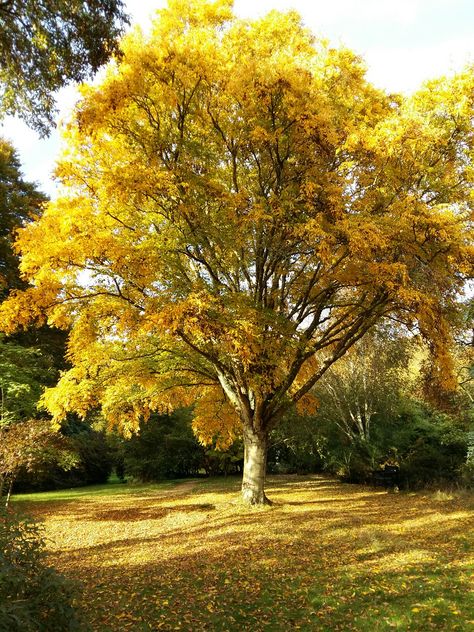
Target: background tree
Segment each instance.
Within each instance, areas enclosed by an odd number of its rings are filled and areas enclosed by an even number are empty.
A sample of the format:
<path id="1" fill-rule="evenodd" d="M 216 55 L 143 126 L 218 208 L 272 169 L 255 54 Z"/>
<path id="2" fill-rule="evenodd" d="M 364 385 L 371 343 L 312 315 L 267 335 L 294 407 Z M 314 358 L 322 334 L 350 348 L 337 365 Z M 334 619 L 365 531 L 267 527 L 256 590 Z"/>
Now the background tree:
<path id="1" fill-rule="evenodd" d="M 379 329 L 369 333 L 350 350 L 343 359 L 329 369 L 314 390 L 321 416 L 335 424 L 351 442 L 370 442 L 371 423 L 376 415 L 383 415 L 387 420 L 396 415 L 402 394 L 413 391 L 414 383 L 419 376 L 422 351 L 416 342 Z M 419 356 L 418 366 L 409 367 L 410 359 L 416 360 L 416 351 Z"/>
<path id="2" fill-rule="evenodd" d="M 68 469 L 77 463 L 77 458 L 70 448 L 65 438 L 42 420 L 29 420 L 0 428 L 0 497 L 7 484 L 6 506 L 8 505 L 13 485 L 16 478 L 22 471 L 37 473 L 43 468 L 53 464 L 59 465 L 64 469 Z"/>
<path id="3" fill-rule="evenodd" d="M 7 503 L 15 480 L 22 472 L 37 476 L 40 471 L 53 465 L 71 467 L 75 459 L 64 438 L 50 428 L 48 422 L 31 420 L 38 414 L 37 405 L 44 388 L 56 384 L 59 368 L 64 368 L 65 333 L 44 326 L 40 329 L 21 332 L 9 339 L 0 336 L 0 490 L 7 490 Z M 10 292 L 27 287 L 27 283 L 21 279 L 18 267 L 19 259 L 13 248 L 15 232 L 21 227 L 38 216 L 47 198 L 31 183 L 24 180 L 19 161 L 11 144 L 0 138 L 0 298 L 4 298 Z"/>
<path id="4" fill-rule="evenodd" d="M 4 298 L 11 289 L 25 288 L 25 283 L 21 280 L 18 268 L 19 259 L 13 248 L 15 233 L 23 224 L 39 214 L 42 205 L 46 202 L 47 198 L 34 184 L 26 181 L 21 172 L 21 165 L 17 155 L 12 145 L 4 139 L 0 138 L 0 298 Z"/>
<path id="5" fill-rule="evenodd" d="M 171 478 L 180 478 L 201 475 L 205 472 L 207 476 L 235 473 L 239 472 L 243 459 L 242 442 L 236 441 L 225 449 L 214 449 L 213 445 L 204 446 L 198 440 L 192 430 L 192 409 L 179 409 L 168 415 L 153 413 L 147 421 L 142 420 L 137 432 L 127 440 L 115 438 L 119 442 L 117 447 L 123 460 L 124 473 L 142 481 L 150 481 Z"/>
<path id="6" fill-rule="evenodd" d="M 0 337 L 0 399 L 1 403 L 0 424 L 28 419 L 36 415 L 36 405 L 44 387 L 53 385 L 58 377 L 58 370 L 65 368 L 65 333 L 56 329 L 45 327 L 40 329 L 21 332 L 10 338 Z M 18 266 L 19 258 L 13 247 L 16 231 L 41 214 L 42 208 L 47 199 L 34 184 L 25 180 L 21 172 L 21 166 L 15 151 L 10 142 L 0 139 L 0 299 L 4 299 L 9 293 L 27 287 L 27 283 L 21 278 Z"/>
<path id="7" fill-rule="evenodd" d="M 55 110 L 54 91 L 73 81 L 81 81 L 91 76 L 114 54 L 118 53 L 118 39 L 122 32 L 124 24 L 128 23 L 122 0 L 41 0 L 0 0 L 0 114 L 17 114 L 44 135 L 53 122 Z"/>
<path id="8" fill-rule="evenodd" d="M 26 347 L 0 337 L 0 428 L 10 424 L 26 420 L 34 416 L 37 412 L 37 405 L 45 386 L 51 386 L 57 381 L 58 373 L 50 356 L 33 347 Z"/>
<path id="9" fill-rule="evenodd" d="M 470 402 L 472 408 L 474 408 L 474 300 L 472 297 L 463 305 L 463 316 L 456 337 L 456 369 L 459 383 L 466 399 Z"/>
<path id="10" fill-rule="evenodd" d="M 358 343 L 336 364 L 326 374 L 316 386 L 314 391 L 319 403 L 317 414 L 305 420 L 312 429 L 315 441 L 319 441 L 319 457 L 323 468 L 338 475 L 344 480 L 358 483 L 371 481 L 375 470 L 384 464 L 397 465 L 400 469 L 400 484 L 410 487 L 459 480 L 460 469 L 466 458 L 467 446 L 467 431 L 470 425 L 469 405 L 463 400 L 461 387 L 450 398 L 458 403 L 449 415 L 438 410 L 429 402 L 424 400 L 424 378 L 422 369 L 426 359 L 426 351 L 417 338 L 407 337 L 391 329 L 368 335 Z"/>
<path id="11" fill-rule="evenodd" d="M 187 410 L 179 410 L 169 416 L 165 415 L 152 415 L 147 423 L 142 423 L 137 434 L 133 436 L 123 444 L 125 473 L 143 481 L 150 481 L 169 478 L 180 478 L 192 475 L 197 475 L 203 466 L 205 451 L 203 447 L 197 440 L 191 429 L 191 412 Z"/>
<path id="12" fill-rule="evenodd" d="M 66 151 L 57 171 L 64 184 L 63 196 L 52 202 L 40 220 L 24 229 L 18 242 L 23 254 L 22 269 L 34 285 L 1 305 L 1 317 L 5 330 L 36 320 L 70 328 L 69 356 L 74 365 L 44 400 L 57 420 L 73 410 L 81 414 L 99 405 L 108 421 L 131 433 L 150 412 L 195 402 L 194 429 L 202 439 L 229 445 L 240 432 L 245 445 L 243 497 L 249 503 L 265 503 L 264 482 L 269 433 L 295 404 L 301 409 L 312 406 L 311 389 L 337 361 L 381 319 L 390 315 L 420 330 L 436 360 L 434 379 L 446 388 L 453 385 L 450 322 L 466 277 L 472 273 L 472 164 L 473 72 L 467 71 L 450 80 L 434 81 L 410 98 L 388 97 L 365 82 L 361 59 L 345 49 L 336 50 L 313 38 L 295 13 L 273 13 L 252 23 L 233 18 L 230 1 L 172 0 L 156 21 L 149 38 L 136 33 L 125 40 L 123 62 L 113 66 L 100 86 L 84 88 L 75 120 L 68 129 Z"/>
<path id="13" fill-rule="evenodd" d="M 98 421 L 92 415 L 83 421 L 78 419 L 77 416 L 71 415 L 58 431 L 70 455 L 71 459 L 61 460 L 52 460 L 42 464 L 41 468 L 33 471 L 21 470 L 15 480 L 15 489 L 17 493 L 67 488 L 106 483 L 112 471 L 114 464 L 114 450 L 104 432 L 97 429 Z M 51 422 L 45 420 L 46 425 Z"/>
<path id="14" fill-rule="evenodd" d="M 317 415 L 300 415 L 295 411 L 288 412 L 280 423 L 270 432 L 270 443 L 268 453 L 268 470 L 273 473 L 288 474 L 294 473 L 305 474 L 320 472 L 327 468 L 329 459 L 327 447 L 328 439 L 325 426 Z"/>

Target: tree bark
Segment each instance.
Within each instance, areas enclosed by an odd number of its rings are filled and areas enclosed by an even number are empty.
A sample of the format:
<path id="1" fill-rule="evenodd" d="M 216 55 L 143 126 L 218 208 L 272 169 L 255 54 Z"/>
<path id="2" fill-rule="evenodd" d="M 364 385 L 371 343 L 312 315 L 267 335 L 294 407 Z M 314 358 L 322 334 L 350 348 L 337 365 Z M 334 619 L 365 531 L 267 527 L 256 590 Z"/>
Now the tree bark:
<path id="1" fill-rule="evenodd" d="M 10 500 L 13 486 L 14 481 L 13 476 L 10 480 L 7 494 L 6 498 L 5 507 L 8 507 L 9 505 Z"/>
<path id="2" fill-rule="evenodd" d="M 268 441 L 268 433 L 255 433 L 245 428 L 244 433 L 244 460 L 242 490 L 242 498 L 245 503 L 251 505 L 262 505 L 271 504 L 265 494 L 264 487 L 265 483 Z"/>

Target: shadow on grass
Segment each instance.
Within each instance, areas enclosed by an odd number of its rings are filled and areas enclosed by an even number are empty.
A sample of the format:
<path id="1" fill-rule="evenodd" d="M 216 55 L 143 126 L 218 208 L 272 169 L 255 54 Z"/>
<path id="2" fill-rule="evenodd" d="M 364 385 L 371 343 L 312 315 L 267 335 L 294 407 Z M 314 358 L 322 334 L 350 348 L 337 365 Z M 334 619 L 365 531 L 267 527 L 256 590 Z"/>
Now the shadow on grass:
<path id="1" fill-rule="evenodd" d="M 174 487 L 153 496 L 126 494 L 116 497 L 52 503 L 35 505 L 56 544 L 51 559 L 60 570 L 84 581 L 82 602 L 94 631 L 204 630 L 236 631 L 337 630 L 468 630 L 474 617 L 474 605 L 467 593 L 472 583 L 473 516 L 463 502 L 435 502 L 421 495 L 370 493 L 363 487 L 343 485 L 325 478 L 271 477 L 268 485 L 278 504 L 258 512 L 231 505 L 239 481 L 197 482 L 193 489 Z"/>
<path id="2" fill-rule="evenodd" d="M 215 509 L 215 506 L 209 503 L 204 503 L 200 504 L 184 504 L 181 506 L 165 506 L 149 510 L 135 507 L 131 507 L 126 509 L 112 509 L 110 508 L 102 510 L 89 511 L 82 514 L 84 519 L 91 521 L 134 521 L 141 520 L 158 519 L 171 514 L 176 511 L 188 513 L 195 512 L 207 512 Z"/>
<path id="3" fill-rule="evenodd" d="M 334 547 L 338 543 L 326 541 L 312 547 L 308 541 L 284 548 L 241 540 L 226 548 L 229 536 L 213 537 L 205 553 L 187 550 L 184 541 L 182 552 L 164 560 L 160 559 L 160 548 L 167 545 L 161 538 L 155 562 L 132 562 L 129 550 L 112 547 L 115 565 L 96 566 L 87 564 L 83 571 L 86 580 L 83 599 L 90 615 L 93 629 L 102 631 L 143 630 L 292 630 L 389 630 L 469 630 L 468 624 L 474 613 L 473 596 L 466 596 L 472 581 L 468 569 L 443 558 L 431 563 L 407 564 L 397 572 L 363 570 L 363 566 L 354 564 L 349 548 Z M 90 559 L 91 550 L 77 551 L 76 568 L 80 567 L 80 560 Z M 144 538 L 132 544 L 133 548 L 147 546 Z M 97 551 L 103 559 L 106 548 Z"/>

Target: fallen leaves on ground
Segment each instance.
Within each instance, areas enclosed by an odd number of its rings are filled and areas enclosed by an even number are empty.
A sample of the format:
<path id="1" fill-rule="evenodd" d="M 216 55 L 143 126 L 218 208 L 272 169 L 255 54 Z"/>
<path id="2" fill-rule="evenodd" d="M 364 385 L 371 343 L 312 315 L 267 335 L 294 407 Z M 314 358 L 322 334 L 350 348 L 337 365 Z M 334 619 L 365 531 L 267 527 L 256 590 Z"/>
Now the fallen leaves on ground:
<path id="1" fill-rule="evenodd" d="M 83 495 L 69 499 L 22 503 L 28 511 L 44 522 L 49 544 L 50 560 L 59 570 L 83 583 L 80 602 L 94 631 L 217 630 L 224 631 L 349 630 L 474 630 L 473 497 L 453 495 L 441 503 L 433 494 L 394 494 L 365 487 L 342 484 L 323 476 L 300 477 L 270 477 L 267 490 L 275 505 L 261 510 L 246 509 L 237 502 L 239 480 L 197 480 L 164 487 L 117 487 L 117 493 Z"/>

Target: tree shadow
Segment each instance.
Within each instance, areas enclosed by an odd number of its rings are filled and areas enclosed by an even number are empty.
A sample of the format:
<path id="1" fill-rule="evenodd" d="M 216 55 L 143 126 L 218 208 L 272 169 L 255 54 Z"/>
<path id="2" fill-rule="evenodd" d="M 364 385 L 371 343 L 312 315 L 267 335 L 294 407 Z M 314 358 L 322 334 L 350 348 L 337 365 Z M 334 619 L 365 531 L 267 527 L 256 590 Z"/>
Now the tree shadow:
<path id="1" fill-rule="evenodd" d="M 185 504 L 177 506 L 166 506 L 149 509 L 134 507 L 123 509 L 96 509 L 85 514 L 83 514 L 83 518 L 89 521 L 115 521 L 124 522 L 144 520 L 157 520 L 176 512 L 192 513 L 193 512 L 208 512 L 216 509 L 215 505 L 208 503 L 202 503 L 200 504 Z"/>
<path id="2" fill-rule="evenodd" d="M 308 630 L 350 629 L 350 608 L 356 617 L 364 617 L 364 608 L 370 613 L 370 593 L 393 626 L 399 616 L 402 629 L 427 630 L 411 626 L 412 619 L 403 619 L 401 610 L 410 606 L 404 597 L 409 589 L 414 603 L 428 604 L 442 587 L 443 575 L 453 584 L 447 603 L 458 608 L 470 551 L 471 540 L 473 516 L 460 502 L 435 503 L 419 495 L 368 493 L 367 488 L 312 478 L 307 481 L 289 480 L 270 482 L 278 502 L 273 507 L 258 511 L 231 505 L 228 488 L 222 495 L 198 486 L 179 496 L 174 489 L 158 497 L 125 495 L 117 507 L 117 499 L 84 501 L 51 506 L 52 516 L 42 511 L 42 518 L 60 533 L 74 531 L 67 543 L 49 554 L 58 569 L 83 581 L 81 603 L 90 615 L 92 629 L 101 631 L 150 630 L 262 630 L 299 629 Z M 426 576 L 435 588 L 425 594 L 418 584 Z M 374 619 L 368 628 L 382 629 Z M 452 558 L 458 566 L 448 567 Z"/>

